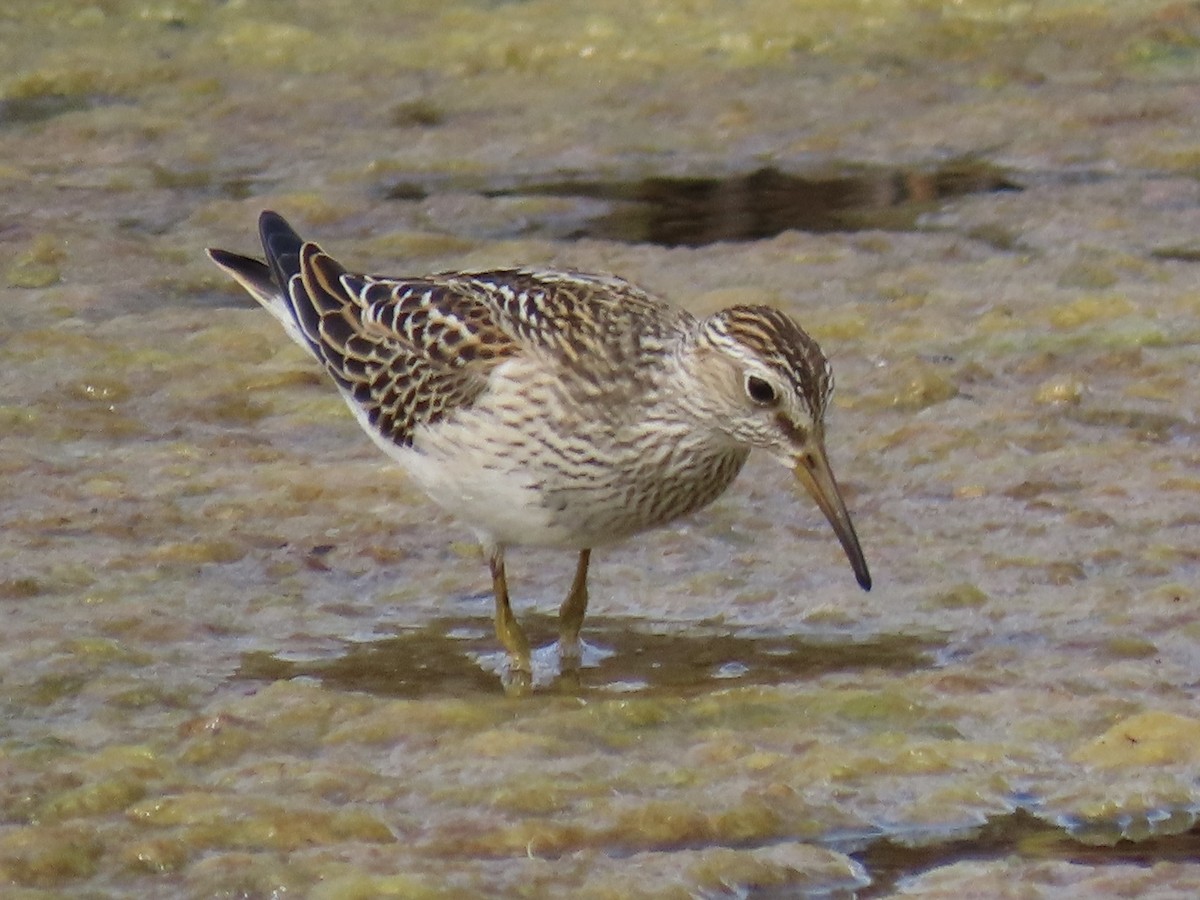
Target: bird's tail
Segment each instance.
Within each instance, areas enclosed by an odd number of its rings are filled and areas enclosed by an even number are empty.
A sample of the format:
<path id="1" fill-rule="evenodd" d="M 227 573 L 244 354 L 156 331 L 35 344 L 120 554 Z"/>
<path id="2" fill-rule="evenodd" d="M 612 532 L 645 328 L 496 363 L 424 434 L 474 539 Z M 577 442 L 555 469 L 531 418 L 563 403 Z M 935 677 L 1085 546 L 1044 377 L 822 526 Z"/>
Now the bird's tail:
<path id="1" fill-rule="evenodd" d="M 293 340 L 316 355 L 312 342 L 299 326 L 294 308 L 289 298 L 291 281 L 300 274 L 300 251 L 304 242 L 283 217 L 272 211 L 264 211 L 259 218 L 260 237 L 267 263 L 221 249 L 209 248 L 207 253 L 211 260 L 237 281 L 247 292 L 279 321 Z"/>

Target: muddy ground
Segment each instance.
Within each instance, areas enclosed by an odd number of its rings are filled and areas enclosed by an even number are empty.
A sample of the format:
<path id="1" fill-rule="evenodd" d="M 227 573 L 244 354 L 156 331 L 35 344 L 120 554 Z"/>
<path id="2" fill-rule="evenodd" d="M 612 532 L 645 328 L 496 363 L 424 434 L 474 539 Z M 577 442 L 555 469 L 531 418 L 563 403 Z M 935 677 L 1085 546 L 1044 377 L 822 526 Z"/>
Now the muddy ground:
<path id="1" fill-rule="evenodd" d="M 0 15 L 0 722 L 0 877 L 12 897 L 364 897 L 1195 896 L 1200 890 L 1200 783 L 1197 347 L 1200 336 L 1200 6 L 1157 2 L 567 2 L 180 2 L 14 3 Z M 612 655 L 525 698 L 506 698 L 493 672 L 490 582 L 467 529 L 438 511 L 368 442 L 313 364 L 203 257 L 207 245 L 256 253 L 255 218 L 273 207 L 353 267 L 396 274 L 526 263 L 618 272 L 700 313 L 733 302 L 772 302 L 797 315 L 830 355 L 839 382 L 827 440 L 876 581 L 862 594 L 820 514 L 773 462 L 755 459 L 727 496 L 695 518 L 595 554 L 587 640 Z M 537 642 L 550 642 L 572 555 L 526 548 L 510 554 L 516 608 Z"/>

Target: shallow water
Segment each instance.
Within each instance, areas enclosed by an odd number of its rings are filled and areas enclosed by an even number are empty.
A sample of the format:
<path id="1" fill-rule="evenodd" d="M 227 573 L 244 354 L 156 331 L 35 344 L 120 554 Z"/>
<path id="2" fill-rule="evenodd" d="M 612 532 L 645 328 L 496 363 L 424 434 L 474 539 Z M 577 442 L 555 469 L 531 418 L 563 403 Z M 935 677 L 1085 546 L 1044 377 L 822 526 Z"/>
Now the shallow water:
<path id="1" fill-rule="evenodd" d="M 1159 3 L 658 3 L 383 4 L 115 3 L 27 3 L 0 14 L 0 372 L 0 875 L 14 896 L 796 896 L 1000 896 L 1194 896 L 1200 886 L 1195 820 L 1200 762 L 1196 378 L 1200 206 L 1195 9 Z M 699 312 L 736 302 L 772 302 L 794 313 L 825 346 L 839 379 L 828 444 L 877 584 L 862 594 L 820 515 L 775 464 L 754 458 L 729 494 L 696 518 L 595 554 L 587 639 L 595 662 L 520 699 L 506 698 L 495 675 L 488 577 L 465 529 L 439 512 L 369 445 L 331 390 L 274 324 L 202 257 L 205 245 L 254 252 L 254 218 L 275 207 L 351 266 L 397 272 L 537 262 L 621 273 Z M 943 197 L 925 187 L 877 220 L 748 239 L 717 214 L 668 248 L 587 227 L 622 213 L 621 196 L 528 191 L 530 185 L 732 184 L 767 167 L 798 183 L 842 172 L 934 172 L 965 158 L 1023 188 Z M 518 614 L 543 644 L 574 565 L 569 554 L 519 549 L 509 570 Z"/>
<path id="2" fill-rule="evenodd" d="M 521 184 L 503 188 L 486 188 L 481 191 L 487 197 L 552 197 L 579 200 L 576 217 L 558 208 L 543 222 L 526 222 L 524 232 L 569 239 L 593 238 L 668 246 L 700 246 L 725 241 L 761 240 L 792 230 L 816 233 L 916 229 L 922 214 L 938 210 L 947 200 L 969 194 L 1019 190 L 1017 183 L 996 168 L 965 159 L 930 168 L 901 170 L 861 165 L 827 172 L 810 172 L 800 177 L 769 168 L 718 178 L 651 177 L 635 181 L 573 181 Z M 424 199 L 426 193 L 412 184 L 388 192 L 395 199 Z"/>
<path id="3" fill-rule="evenodd" d="M 876 669 L 903 671 L 935 665 L 935 644 L 910 635 L 888 635 L 862 639 L 771 634 L 763 629 L 717 629 L 683 625 L 653 629 L 653 624 L 592 617 L 587 621 L 588 651 L 578 673 L 556 673 L 555 688 L 580 697 L 609 693 L 695 696 L 731 686 L 784 684 L 830 672 Z M 495 695 L 496 676 L 471 663 L 500 655 L 488 623 L 477 618 L 435 619 L 418 629 L 409 629 L 392 638 L 346 642 L 323 653 L 291 657 L 257 651 L 246 654 L 236 676 L 270 681 L 308 676 L 328 687 L 396 697 Z M 534 634 L 554 635 L 557 620 L 526 614 L 522 623 Z M 556 650 L 551 644 L 539 650 Z"/>

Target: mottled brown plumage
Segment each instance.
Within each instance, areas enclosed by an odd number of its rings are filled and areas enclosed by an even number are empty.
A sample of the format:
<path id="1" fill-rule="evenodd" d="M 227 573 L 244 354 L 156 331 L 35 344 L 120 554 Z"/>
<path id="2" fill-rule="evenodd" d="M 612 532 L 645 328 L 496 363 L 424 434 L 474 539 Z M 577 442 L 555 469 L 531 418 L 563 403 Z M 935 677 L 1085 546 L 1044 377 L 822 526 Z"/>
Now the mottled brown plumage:
<path id="1" fill-rule="evenodd" d="M 396 279 L 354 274 L 294 232 L 280 216 L 265 211 L 259 223 L 267 264 L 216 249 L 209 256 L 249 291 L 327 370 L 366 431 L 437 501 L 473 527 L 490 559 L 497 602 L 496 626 L 517 675 L 530 672 L 529 646 L 510 610 L 503 561 L 506 546 L 531 543 L 579 550 L 575 584 L 562 607 L 560 651 L 578 655 L 578 631 L 586 608 L 586 575 L 590 549 L 664 523 L 710 503 L 730 485 L 753 447 L 765 449 L 791 466 L 829 518 L 864 589 L 871 584 L 854 529 L 825 458 L 823 420 L 833 381 L 822 350 L 788 315 L 768 307 L 739 305 L 699 320 L 619 278 L 560 270 L 506 269 Z"/>

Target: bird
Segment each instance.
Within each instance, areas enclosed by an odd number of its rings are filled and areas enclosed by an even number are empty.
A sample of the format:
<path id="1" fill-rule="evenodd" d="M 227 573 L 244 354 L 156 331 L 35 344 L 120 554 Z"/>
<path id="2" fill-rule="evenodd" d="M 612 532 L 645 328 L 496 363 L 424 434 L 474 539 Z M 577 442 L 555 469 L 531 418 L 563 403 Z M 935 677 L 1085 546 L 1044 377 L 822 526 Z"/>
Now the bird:
<path id="1" fill-rule="evenodd" d="M 211 247 L 206 254 L 281 323 L 287 334 L 325 370 L 366 434 L 437 504 L 474 531 L 488 563 L 493 587 L 495 632 L 506 653 L 503 676 L 509 686 L 528 687 L 532 674 L 530 643 L 512 610 L 505 564 L 509 547 L 537 546 L 576 551 L 575 576 L 559 610 L 559 657 L 565 664 L 579 661 L 591 551 L 668 523 L 709 505 L 731 485 L 753 449 L 764 451 L 788 467 L 828 520 L 863 591 L 873 583 L 853 522 L 826 456 L 824 419 L 834 384 L 831 366 L 815 340 L 788 314 L 767 305 L 737 305 L 699 317 L 614 275 L 524 266 L 393 278 L 352 272 L 312 242 L 303 240 L 282 216 L 267 209 L 258 218 L 264 261 Z"/>

